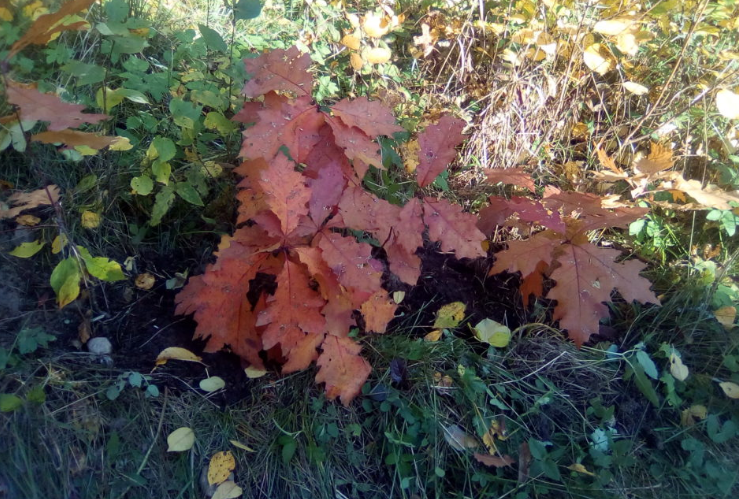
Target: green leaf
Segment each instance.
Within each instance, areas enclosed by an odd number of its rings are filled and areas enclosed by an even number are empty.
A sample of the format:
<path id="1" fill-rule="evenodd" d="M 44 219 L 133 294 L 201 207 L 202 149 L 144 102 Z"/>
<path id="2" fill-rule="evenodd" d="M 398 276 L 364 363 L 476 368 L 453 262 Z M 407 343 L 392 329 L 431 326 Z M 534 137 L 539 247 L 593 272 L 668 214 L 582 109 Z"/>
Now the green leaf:
<path id="1" fill-rule="evenodd" d="M 151 178 L 147 175 L 142 175 L 131 179 L 130 185 L 134 192 L 136 194 L 145 196 L 151 193 L 153 189 L 153 183 Z"/>
<path id="2" fill-rule="evenodd" d="M 101 280 L 108 282 L 114 282 L 126 279 L 121 267 L 117 262 L 104 257 L 92 257 L 88 250 L 81 246 L 76 246 L 85 264 L 86 269 L 88 273 Z"/>
<path id="3" fill-rule="evenodd" d="M 34 255 L 40 251 L 46 243 L 39 241 L 41 240 L 37 240 L 32 242 L 26 242 L 21 244 L 8 253 L 11 255 L 21 258 L 28 258 Z"/>
<path id="4" fill-rule="evenodd" d="M 218 51 L 225 53 L 228 52 L 228 47 L 219 33 L 211 28 L 201 24 L 199 24 L 198 27 L 204 40 L 206 44 L 211 50 Z"/>
<path id="5" fill-rule="evenodd" d="M 263 4 L 262 0 L 239 0 L 234 9 L 234 20 L 246 20 L 255 18 L 259 16 L 261 12 Z"/>
<path id="6" fill-rule="evenodd" d="M 38 385 L 27 392 L 26 399 L 30 402 L 38 404 L 43 404 L 46 400 L 46 395 L 43 386 Z"/>
<path id="7" fill-rule="evenodd" d="M 18 350 L 20 354 L 24 355 L 35 352 L 39 347 L 48 348 L 48 343 L 57 340 L 55 336 L 46 333 L 43 328 L 37 327 L 35 328 L 25 328 L 20 331 L 17 338 Z"/>
<path id="8" fill-rule="evenodd" d="M 81 270 L 76 257 L 70 256 L 59 263 L 52 272 L 50 279 L 50 284 L 55 292 L 59 307 L 62 308 L 73 301 L 78 297 L 80 291 L 79 282 L 81 278 Z"/>
<path id="9" fill-rule="evenodd" d="M 0 412 L 11 412 L 16 410 L 22 406 L 23 402 L 21 398 L 13 394 L 2 393 L 0 396 Z"/>
<path id="10" fill-rule="evenodd" d="M 630 369 L 633 374 L 635 383 L 637 387 L 642 393 L 655 407 L 659 407 L 659 399 L 654 387 L 650 380 L 645 373 L 644 368 L 639 363 L 631 365 L 631 364 L 627 366 L 627 374 Z"/>
<path id="11" fill-rule="evenodd" d="M 636 354 L 637 360 L 644 370 L 645 374 L 651 378 L 656 380 L 659 376 L 657 368 L 654 362 L 651 358 L 648 353 L 643 350 L 638 350 Z"/>
<path id="12" fill-rule="evenodd" d="M 150 226 L 155 226 L 159 224 L 164 216 L 170 208 L 175 196 L 174 189 L 172 185 L 166 185 L 156 196 L 156 200 L 152 212 L 152 217 L 150 221 Z"/>
<path id="13" fill-rule="evenodd" d="M 287 465 L 293 457 L 297 449 L 297 444 L 296 440 L 292 437 L 287 435 L 283 435 L 280 439 L 282 443 L 282 452 L 281 452 L 283 464 Z"/>
<path id="14" fill-rule="evenodd" d="M 105 77 L 105 68 L 94 64 L 90 64 L 74 60 L 63 66 L 61 69 L 66 72 L 77 78 L 77 85 L 82 86 L 102 82 Z"/>
<path id="15" fill-rule="evenodd" d="M 166 162 L 175 157 L 177 150 L 174 142 L 170 139 L 165 137 L 157 136 L 152 141 L 147 151 L 146 155 L 149 160 L 153 160 L 158 159 L 163 162 Z"/>
<path id="16" fill-rule="evenodd" d="M 205 116 L 204 125 L 208 128 L 215 129 L 223 136 L 228 135 L 236 129 L 236 125 L 219 112 L 211 111 Z"/>
<path id="17" fill-rule="evenodd" d="M 498 348 L 504 348 L 510 343 L 511 337 L 511 332 L 508 327 L 493 320 L 488 318 L 486 318 L 479 322 L 473 329 L 478 340 L 489 344 Z"/>
<path id="18" fill-rule="evenodd" d="M 170 163 L 159 160 L 156 160 L 152 165 L 152 171 L 156 177 L 156 181 L 167 185 L 169 181 L 171 174 L 171 167 Z"/>
<path id="19" fill-rule="evenodd" d="M 202 110 L 202 106 L 198 106 L 194 104 L 178 98 L 175 98 L 170 101 L 170 111 L 175 124 L 184 128 L 194 128 L 196 122 L 200 116 Z"/>
<path id="20" fill-rule="evenodd" d="M 204 206 L 204 205 L 200 196 L 194 187 L 188 182 L 177 182 L 176 187 L 176 191 L 179 196 L 186 201 L 194 205 L 199 206 Z"/>
<path id="21" fill-rule="evenodd" d="M 220 110 L 226 109 L 227 104 L 226 100 L 220 95 L 210 90 L 192 90 L 190 96 L 192 101 L 200 103 L 206 106 Z"/>

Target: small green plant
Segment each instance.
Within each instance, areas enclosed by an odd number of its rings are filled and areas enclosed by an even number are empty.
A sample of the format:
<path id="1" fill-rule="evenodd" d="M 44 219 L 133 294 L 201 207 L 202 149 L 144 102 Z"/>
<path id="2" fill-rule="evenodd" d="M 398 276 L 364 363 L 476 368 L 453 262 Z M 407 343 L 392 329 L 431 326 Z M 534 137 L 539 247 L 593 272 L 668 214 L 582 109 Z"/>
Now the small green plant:
<path id="1" fill-rule="evenodd" d="M 117 399 L 126 387 L 136 388 L 142 390 L 146 398 L 153 398 L 158 397 L 160 392 L 158 386 L 152 383 L 152 377 L 148 375 L 143 375 L 137 372 L 129 371 L 119 375 L 115 383 L 108 387 L 105 393 L 107 398 L 112 401 Z"/>

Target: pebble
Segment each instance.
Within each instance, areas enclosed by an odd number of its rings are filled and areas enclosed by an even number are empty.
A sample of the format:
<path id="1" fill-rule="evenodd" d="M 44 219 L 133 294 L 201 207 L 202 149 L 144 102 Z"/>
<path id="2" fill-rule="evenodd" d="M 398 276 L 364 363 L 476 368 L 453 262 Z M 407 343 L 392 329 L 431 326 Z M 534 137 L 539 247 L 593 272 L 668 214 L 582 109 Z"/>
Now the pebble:
<path id="1" fill-rule="evenodd" d="M 107 338 L 103 337 L 95 337 L 88 340 L 87 344 L 88 351 L 94 354 L 103 356 L 104 355 L 109 355 L 112 351 L 112 344 Z"/>

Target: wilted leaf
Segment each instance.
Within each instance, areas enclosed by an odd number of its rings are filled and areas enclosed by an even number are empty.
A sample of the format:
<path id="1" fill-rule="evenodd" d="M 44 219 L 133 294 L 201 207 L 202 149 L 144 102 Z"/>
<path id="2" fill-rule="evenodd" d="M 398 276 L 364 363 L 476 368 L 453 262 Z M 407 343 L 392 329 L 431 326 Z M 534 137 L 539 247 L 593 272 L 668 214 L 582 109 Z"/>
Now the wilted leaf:
<path id="1" fill-rule="evenodd" d="M 154 276 L 148 272 L 144 273 L 138 275 L 135 280 L 135 286 L 140 289 L 145 290 L 150 290 L 154 285 L 156 280 Z"/>
<path id="2" fill-rule="evenodd" d="M 635 162 L 633 166 L 636 173 L 651 175 L 671 168 L 674 163 L 672 155 L 672 150 L 667 146 L 653 142 L 648 156 L 642 158 Z"/>
<path id="3" fill-rule="evenodd" d="M 733 329 L 737 313 L 736 307 L 732 306 L 725 306 L 718 309 L 713 312 L 715 317 L 720 324 L 727 330 Z"/>
<path id="4" fill-rule="evenodd" d="M 388 33 L 390 28 L 390 25 L 384 17 L 369 11 L 362 19 L 361 24 L 362 28 L 367 35 L 372 38 L 380 38 Z"/>
<path id="5" fill-rule="evenodd" d="M 220 377 L 216 376 L 212 376 L 207 378 L 200 381 L 199 384 L 200 389 L 207 392 L 214 392 L 219 390 L 225 387 L 225 381 Z"/>
<path id="6" fill-rule="evenodd" d="M 628 30 L 635 24 L 636 20 L 634 17 L 622 17 L 604 20 L 599 21 L 594 25 L 593 30 L 594 32 L 606 35 L 613 36 L 619 35 L 623 32 Z"/>
<path id="7" fill-rule="evenodd" d="M 53 184 L 44 188 L 29 192 L 16 192 L 7 199 L 7 204 L 12 207 L 4 209 L 0 203 L 0 219 L 6 219 L 15 217 L 24 211 L 43 205 L 49 205 L 57 202 L 60 194 L 59 187 Z"/>
<path id="8" fill-rule="evenodd" d="M 736 383 L 730 382 L 720 382 L 719 385 L 721 389 L 722 389 L 726 396 L 732 399 L 739 399 L 739 387 Z"/>
<path id="9" fill-rule="evenodd" d="M 248 379 L 253 379 L 259 378 L 267 374 L 267 372 L 265 369 L 259 368 L 252 366 L 250 366 L 245 369 L 245 373 Z"/>
<path id="10" fill-rule="evenodd" d="M 446 427 L 442 427 L 444 433 L 444 437 L 448 444 L 455 450 L 460 451 L 464 451 L 464 450 L 478 447 L 479 445 L 476 439 L 468 434 L 457 425 L 453 425 Z"/>
<path id="11" fill-rule="evenodd" d="M 600 44 L 596 43 L 587 47 L 583 54 L 583 59 L 586 66 L 593 71 L 601 75 L 604 75 L 614 68 L 614 63 L 612 57 L 606 48 Z"/>
<path id="12" fill-rule="evenodd" d="M 360 40 L 357 36 L 351 35 L 346 35 L 342 38 L 340 43 L 344 44 L 348 48 L 354 50 L 360 50 Z"/>
<path id="13" fill-rule="evenodd" d="M 486 318 L 479 322 L 473 329 L 477 338 L 481 341 L 498 348 L 504 348 L 510 343 L 511 337 L 511 330 L 506 326 L 488 318 Z"/>
<path id="14" fill-rule="evenodd" d="M 716 93 L 716 105 L 720 114 L 729 119 L 739 119 L 739 95 L 728 89 L 723 89 Z"/>
<path id="15" fill-rule="evenodd" d="M 463 302 L 455 302 L 442 306 L 437 312 L 435 321 L 433 327 L 437 329 L 452 328 L 457 327 L 464 317 L 466 306 Z"/>
<path id="16" fill-rule="evenodd" d="M 11 251 L 9 253 L 10 255 L 15 256 L 21 258 L 28 258 L 34 255 L 40 251 L 46 243 L 40 240 L 35 241 L 22 243 Z"/>
<path id="17" fill-rule="evenodd" d="M 168 347 L 159 353 L 156 359 L 156 365 L 159 366 L 165 364 L 169 360 L 178 360 L 192 362 L 199 362 L 203 359 L 186 349 L 179 347 Z"/>
<path id="18" fill-rule="evenodd" d="M 477 461 L 487 466 L 494 467 L 496 468 L 509 466 L 515 463 L 515 459 L 508 455 L 501 456 L 488 455 L 477 453 L 475 453 L 474 456 Z"/>
<path id="19" fill-rule="evenodd" d="M 236 463 L 233 454 L 229 451 L 222 451 L 213 455 L 211 458 L 208 469 L 207 476 L 209 484 L 218 484 L 225 481 L 229 476 L 231 472 L 235 469 Z"/>
<path id="20" fill-rule="evenodd" d="M 595 476 L 594 473 L 590 472 L 585 466 L 580 463 L 576 463 L 569 465 L 567 468 L 573 471 L 591 476 Z"/>
<path id="21" fill-rule="evenodd" d="M 242 488 L 238 486 L 235 482 L 231 481 L 225 481 L 219 485 L 213 494 L 212 499 L 233 499 L 241 496 L 243 492 Z"/>
<path id="22" fill-rule="evenodd" d="M 350 55 L 350 63 L 352 67 L 355 71 L 357 71 L 361 70 L 364 65 L 364 61 L 359 53 L 353 52 Z"/>
<path id="23" fill-rule="evenodd" d="M 167 438 L 168 448 L 167 452 L 182 452 L 191 449 L 195 441 L 195 435 L 192 429 L 188 427 L 181 427 L 169 434 Z"/>
<path id="24" fill-rule="evenodd" d="M 696 421 L 706 419 L 707 415 L 707 409 L 704 405 L 696 404 L 698 405 L 693 405 L 688 408 L 683 410 L 681 414 L 681 422 L 682 426 L 688 427 L 694 425 Z"/>

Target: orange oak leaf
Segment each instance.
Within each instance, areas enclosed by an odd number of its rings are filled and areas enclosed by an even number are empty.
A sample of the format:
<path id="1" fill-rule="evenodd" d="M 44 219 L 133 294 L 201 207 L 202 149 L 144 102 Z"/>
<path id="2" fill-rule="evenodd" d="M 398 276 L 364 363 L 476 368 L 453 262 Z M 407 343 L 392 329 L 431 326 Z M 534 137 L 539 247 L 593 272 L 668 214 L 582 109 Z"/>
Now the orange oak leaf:
<path id="1" fill-rule="evenodd" d="M 302 54 L 298 48 L 294 46 L 286 50 L 276 49 L 252 59 L 244 59 L 246 71 L 252 77 L 243 88 L 242 93 L 248 97 L 254 98 L 276 90 L 292 92 L 299 96 L 311 96 L 312 91 L 313 79 L 308 70 L 311 64 L 310 54 Z"/>
<path id="2" fill-rule="evenodd" d="M 258 182 L 260 189 L 264 196 L 264 202 L 279 221 L 281 233 L 286 237 L 298 227 L 301 215 L 305 214 L 308 201 L 311 197 L 311 189 L 305 185 L 305 177 L 294 169 L 293 163 L 281 155 L 274 158 L 269 168 L 262 171 Z"/>
<path id="3" fill-rule="evenodd" d="M 365 320 L 365 327 L 366 331 L 370 331 L 381 334 L 386 332 L 387 325 L 393 319 L 398 305 L 388 296 L 388 292 L 384 290 L 380 290 L 375 293 L 361 306 L 360 310 Z"/>
<path id="4" fill-rule="evenodd" d="M 343 123 L 350 127 L 356 127 L 363 131 L 370 138 L 375 139 L 381 135 L 391 136 L 395 133 L 404 131 L 404 129 L 395 123 L 395 118 L 390 110 L 378 101 L 370 101 L 365 97 L 359 97 L 352 100 L 346 98 L 335 104 L 332 108 L 333 114 L 341 119 Z"/>
<path id="5" fill-rule="evenodd" d="M 474 454 L 475 459 L 486 466 L 500 468 L 498 467 L 503 467 L 510 466 L 515 463 L 515 459 L 508 455 L 500 456 L 489 455 L 477 453 Z"/>
<path id="6" fill-rule="evenodd" d="M 364 300 L 381 289 L 381 264 L 371 257 L 371 247 L 365 243 L 359 243 L 352 237 L 345 237 L 335 233 L 322 234 L 317 246 L 322 250 L 322 256 L 342 285 L 355 291 L 364 292 Z"/>
<path id="7" fill-rule="evenodd" d="M 358 177 L 363 178 L 367 170 L 367 165 L 371 165 L 381 169 L 384 169 L 379 151 L 380 147 L 378 143 L 374 141 L 362 131 L 355 127 L 348 127 L 340 118 L 326 116 L 326 120 L 332 129 L 336 144 L 343 149 L 346 156 L 353 161 L 353 165 Z"/>
<path id="8" fill-rule="evenodd" d="M 557 211 L 550 210 L 543 206 L 540 202 L 517 196 L 512 196 L 510 200 L 501 197 L 491 196 L 487 207 L 481 209 L 478 215 L 479 219 L 477 225 L 484 234 L 493 234 L 498 226 L 503 226 L 515 213 L 517 220 L 529 223 L 538 223 L 558 232 L 566 232 L 565 224 Z"/>
<path id="9" fill-rule="evenodd" d="M 9 80 L 6 89 L 8 102 L 18 107 L 21 120 L 28 121 L 36 120 L 49 122 L 49 130 L 54 131 L 77 127 L 84 123 L 95 124 L 110 117 L 103 114 L 83 114 L 84 105 L 70 104 L 62 102 L 55 94 L 44 94 L 33 88 L 27 87 Z"/>
<path id="10" fill-rule="evenodd" d="M 433 241 L 440 241 L 442 251 L 449 252 L 454 250 L 457 258 L 473 258 L 485 256 L 485 252 L 482 248 L 482 242 L 486 237 L 476 226 L 477 219 L 473 214 L 463 212 L 460 206 L 454 205 L 443 199 L 438 200 L 428 197 L 424 199 L 423 218 L 429 230 L 429 238 Z"/>
<path id="11" fill-rule="evenodd" d="M 283 372 L 288 373 L 307 368 L 318 356 L 317 348 L 323 340 L 326 326 L 325 319 L 320 311 L 325 302 L 310 286 L 308 271 L 301 263 L 293 262 L 288 258 L 277 278 L 277 289 L 272 297 L 267 299 L 267 308 L 261 312 L 257 321 L 257 326 L 268 325 L 263 334 L 262 339 L 264 349 L 269 349 L 279 344 L 283 354 L 287 361 L 283 366 Z"/>
<path id="12" fill-rule="evenodd" d="M 416 169 L 417 181 L 420 187 L 429 186 L 436 178 L 452 161 L 457 156 L 456 148 L 464 139 L 462 132 L 465 125 L 464 121 L 448 115 L 443 115 L 437 124 L 428 126 L 417 138 L 420 146 L 419 163 Z"/>
<path id="13" fill-rule="evenodd" d="M 555 309 L 553 319 L 559 320 L 561 328 L 568 330 L 569 336 L 578 347 L 587 341 L 591 335 L 598 332 L 600 319 L 608 316 L 608 309 L 603 303 L 610 300 L 611 291 L 616 288 L 627 301 L 638 301 L 659 304 L 659 300 L 650 289 L 650 282 L 638 274 L 646 266 L 635 259 L 621 263 L 615 261 L 622 254 L 616 250 L 598 247 L 590 243 L 580 244 L 564 244 L 557 259 L 559 265 L 550 276 L 556 281 L 556 286 L 547 294 L 548 298 L 557 300 L 558 304 Z"/>
<path id="14" fill-rule="evenodd" d="M 7 199 L 6 203 L 0 203 L 0 220 L 13 218 L 25 211 L 44 205 L 50 205 L 55 203 L 59 200 L 60 192 L 59 187 L 53 184 L 44 188 L 29 192 L 17 192 L 13 194 Z M 3 208 L 4 204 L 8 208 Z"/>
<path id="15" fill-rule="evenodd" d="M 263 157 L 258 159 L 245 161 L 235 168 L 234 172 L 244 177 L 237 186 L 240 189 L 236 196 L 239 202 L 237 224 L 241 224 L 251 219 L 259 213 L 268 209 L 264 196 L 258 181 L 261 176 L 262 172 L 267 170 L 270 165 Z"/>
<path id="16" fill-rule="evenodd" d="M 390 269 L 401 281 L 411 285 L 416 285 L 421 273 L 421 259 L 415 254 L 415 250 L 412 252 L 409 251 L 398 242 L 394 237 L 385 248 Z"/>
<path id="17" fill-rule="evenodd" d="M 397 224 L 401 210 L 400 206 L 392 205 L 387 201 L 379 199 L 361 187 L 349 187 L 344 192 L 338 206 L 345 227 L 368 232 L 372 232 L 381 244 L 387 240 L 392 230 Z"/>
<path id="18" fill-rule="evenodd" d="M 327 335 L 322 345 L 322 352 L 319 357 L 317 363 L 319 370 L 316 376 L 316 383 L 326 383 L 326 392 L 329 399 L 339 398 L 346 407 L 360 392 L 363 385 L 372 370 L 369 363 L 359 355 L 362 347 L 349 338 Z"/>
<path id="19" fill-rule="evenodd" d="M 93 149 L 99 150 L 119 142 L 123 138 L 116 136 L 103 136 L 92 133 L 83 132 L 75 130 L 66 129 L 58 131 L 48 131 L 35 134 L 30 139 L 44 143 L 62 143 L 72 147 L 77 146 L 87 146 Z"/>
<path id="20" fill-rule="evenodd" d="M 307 180 L 312 192 L 309 204 L 309 211 L 311 219 L 319 226 L 325 222 L 327 217 L 337 212 L 338 208 L 338 204 L 346 187 L 347 182 L 339 165 L 335 162 L 331 162 L 319 170 L 317 178 Z"/>
<path id="21" fill-rule="evenodd" d="M 551 231 L 543 231 L 526 240 L 520 241 L 515 240 L 507 242 L 508 248 L 495 254 L 495 263 L 488 275 L 494 275 L 506 271 L 513 273 L 520 272 L 524 277 L 536 271 L 537 265 L 542 261 L 549 267 L 556 255 L 556 251 L 562 242 L 562 238 Z"/>
<path id="22" fill-rule="evenodd" d="M 62 22 L 66 16 L 78 13 L 90 7 L 96 0 L 70 0 L 62 5 L 57 12 L 40 16 L 34 22 L 26 31 L 24 35 L 14 43 L 6 56 L 7 61 L 26 47 L 33 44 L 39 45 L 43 45 L 49 42 L 54 35 L 63 31 L 74 30 L 83 30 L 90 26 L 86 21 L 78 21 L 66 24 Z"/>
<path id="23" fill-rule="evenodd" d="M 501 183 L 518 186 L 528 190 L 533 193 L 535 190 L 535 184 L 530 174 L 526 173 L 525 169 L 521 167 L 503 169 L 493 168 L 484 170 L 485 175 L 488 182 L 493 184 L 497 183 Z"/>

